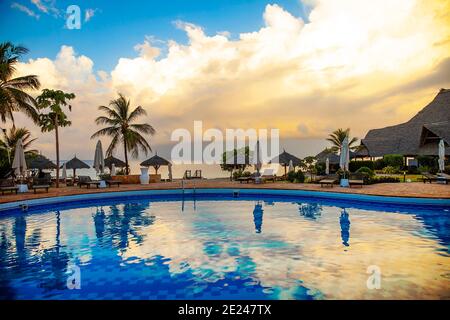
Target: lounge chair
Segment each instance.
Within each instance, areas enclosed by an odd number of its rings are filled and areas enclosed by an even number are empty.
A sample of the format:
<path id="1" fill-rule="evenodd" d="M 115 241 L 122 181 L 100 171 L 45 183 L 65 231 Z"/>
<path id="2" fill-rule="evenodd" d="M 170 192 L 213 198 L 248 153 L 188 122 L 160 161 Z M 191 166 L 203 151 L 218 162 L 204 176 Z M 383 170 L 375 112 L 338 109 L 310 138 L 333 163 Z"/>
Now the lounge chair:
<path id="1" fill-rule="evenodd" d="M 328 186 L 333 187 L 333 185 L 339 181 L 339 177 L 336 175 L 328 175 L 323 179 L 318 182 L 321 184 L 321 187 Z"/>
<path id="2" fill-rule="evenodd" d="M 6 191 L 7 192 L 18 194 L 19 187 L 17 187 L 12 179 L 0 179 L 0 190 L 3 196 L 4 195 Z"/>
<path id="3" fill-rule="evenodd" d="M 48 177 L 40 178 L 33 178 L 32 183 L 30 187 L 34 192 L 36 195 L 37 191 L 38 190 L 44 190 L 48 193 L 51 183 L 51 178 L 49 175 Z"/>
<path id="4" fill-rule="evenodd" d="M 119 186 L 123 183 L 121 181 L 111 180 L 107 180 L 105 181 L 109 188 L 110 187 L 113 185 L 117 185 L 117 187 L 121 187 Z"/>
<path id="5" fill-rule="evenodd" d="M 193 175 L 192 179 L 202 179 L 202 170 L 196 170 L 194 176 Z"/>
<path id="6" fill-rule="evenodd" d="M 246 176 L 248 177 L 240 177 L 235 180 L 239 182 L 242 184 L 244 182 L 248 183 L 253 180 L 254 180 L 254 177 L 250 176 Z"/>
<path id="7" fill-rule="evenodd" d="M 447 185 L 450 181 L 450 175 L 443 173 L 439 173 L 437 176 L 437 180 L 440 181 L 444 181 Z"/>
<path id="8" fill-rule="evenodd" d="M 349 178 L 349 186 L 352 187 L 354 185 L 360 186 L 362 188 L 364 184 L 364 176 L 360 174 L 351 174 Z"/>
<path id="9" fill-rule="evenodd" d="M 100 181 L 94 181 L 88 176 L 78 176 L 78 185 L 81 189 L 82 186 L 86 186 L 88 189 L 92 186 L 96 186 L 98 189 L 100 185 Z"/>
<path id="10" fill-rule="evenodd" d="M 188 180 L 192 178 L 191 170 L 186 170 L 183 176 L 183 179 L 188 179 Z"/>
<path id="11" fill-rule="evenodd" d="M 430 184 L 434 181 L 438 181 L 438 176 L 431 174 L 427 172 L 423 172 L 425 173 L 422 173 L 422 179 L 424 183 L 429 182 Z"/>
<path id="12" fill-rule="evenodd" d="M 275 182 L 276 180 L 276 176 L 274 170 L 275 169 L 270 168 L 268 169 L 264 169 L 260 177 L 262 182 L 265 182 L 270 181 Z"/>

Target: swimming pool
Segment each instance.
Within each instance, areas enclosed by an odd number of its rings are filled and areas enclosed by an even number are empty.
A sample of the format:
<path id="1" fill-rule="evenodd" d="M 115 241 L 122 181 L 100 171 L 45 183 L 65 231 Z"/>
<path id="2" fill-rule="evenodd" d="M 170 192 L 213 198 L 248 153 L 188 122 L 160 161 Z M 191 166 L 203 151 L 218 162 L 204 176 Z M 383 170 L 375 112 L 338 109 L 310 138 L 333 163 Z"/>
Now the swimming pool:
<path id="1" fill-rule="evenodd" d="M 350 197 L 338 199 L 282 194 L 216 194 L 175 194 L 100 198 L 48 204 L 38 202 L 25 213 L 17 210 L 0 212 L 0 299 L 394 299 L 415 299 L 450 298 L 450 264 L 449 260 L 450 226 L 450 207 L 445 201 L 433 206 L 429 203 L 410 205 L 400 203 L 355 201 Z"/>

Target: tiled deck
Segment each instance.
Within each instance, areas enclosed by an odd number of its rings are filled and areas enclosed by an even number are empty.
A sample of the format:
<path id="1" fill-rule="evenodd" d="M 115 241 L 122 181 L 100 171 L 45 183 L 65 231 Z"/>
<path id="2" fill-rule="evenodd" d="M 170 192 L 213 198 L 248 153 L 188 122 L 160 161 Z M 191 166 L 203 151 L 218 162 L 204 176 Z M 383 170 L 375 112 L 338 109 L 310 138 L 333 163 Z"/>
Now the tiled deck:
<path id="1" fill-rule="evenodd" d="M 191 188 L 195 186 L 197 188 L 254 188 L 277 189 L 305 190 L 335 192 L 386 196 L 414 197 L 425 198 L 446 198 L 450 199 L 450 185 L 415 183 L 404 183 L 380 184 L 365 186 L 362 188 L 357 187 L 349 188 L 342 188 L 338 186 L 323 188 L 315 184 L 295 184 L 282 182 L 272 183 L 266 183 L 261 185 L 233 182 L 223 179 L 215 180 L 191 181 L 185 181 L 185 188 Z M 4 203 L 31 199 L 62 196 L 103 192 L 131 191 L 140 190 L 171 189 L 177 189 L 181 188 L 181 181 L 173 181 L 175 182 L 156 183 L 145 186 L 139 185 L 123 185 L 119 188 L 115 187 L 103 189 L 89 188 L 67 187 L 63 186 L 58 189 L 51 187 L 48 194 L 39 190 L 37 194 L 31 192 L 23 194 L 6 194 L 0 197 L 0 203 Z"/>

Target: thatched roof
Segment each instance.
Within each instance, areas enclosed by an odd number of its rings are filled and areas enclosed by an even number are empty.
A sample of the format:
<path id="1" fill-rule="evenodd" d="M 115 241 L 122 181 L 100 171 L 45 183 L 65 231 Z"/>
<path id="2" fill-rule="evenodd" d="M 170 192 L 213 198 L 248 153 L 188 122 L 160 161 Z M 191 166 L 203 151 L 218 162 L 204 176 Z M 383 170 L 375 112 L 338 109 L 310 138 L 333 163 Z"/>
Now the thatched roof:
<path id="1" fill-rule="evenodd" d="M 66 168 L 69 169 L 88 169 L 91 167 L 85 163 L 84 162 L 80 160 L 75 156 L 75 157 L 67 162 L 66 163 Z"/>
<path id="2" fill-rule="evenodd" d="M 366 136 L 361 142 L 369 156 L 374 157 L 379 157 L 388 154 L 401 154 L 406 156 L 429 155 L 438 155 L 438 144 L 440 139 L 444 140 L 446 147 L 446 155 L 450 155 L 450 89 L 441 89 L 435 99 L 409 121 L 405 123 L 380 129 L 370 130 Z"/>
<path id="3" fill-rule="evenodd" d="M 284 150 L 279 156 L 270 161 L 272 163 L 279 163 L 279 164 L 284 166 L 288 166 L 291 160 L 292 160 L 294 166 L 299 166 L 301 163 L 301 159 L 293 155 L 288 153 Z"/>
<path id="4" fill-rule="evenodd" d="M 112 156 L 109 157 L 105 159 L 104 160 L 105 166 L 111 169 L 113 163 L 115 166 L 116 167 L 120 168 L 124 168 L 126 167 L 126 163 L 123 161 L 119 159 Z"/>
<path id="5" fill-rule="evenodd" d="M 326 149 L 316 155 L 316 160 L 320 163 L 325 163 L 327 158 L 329 158 L 329 163 L 332 164 L 339 164 L 340 162 L 340 156 L 329 149 Z M 356 157 L 356 153 L 350 151 L 350 159 L 354 158 Z"/>
<path id="6" fill-rule="evenodd" d="M 167 160 L 161 157 L 159 157 L 156 153 L 156 155 L 149 159 L 141 163 L 141 166 L 148 167 L 152 166 L 153 167 L 166 166 L 170 165 L 170 162 Z"/>
<path id="7" fill-rule="evenodd" d="M 30 169 L 48 170 L 52 170 L 57 168 L 56 164 L 55 164 L 47 158 L 46 157 L 41 155 L 38 155 L 31 158 L 27 159 L 27 167 Z"/>

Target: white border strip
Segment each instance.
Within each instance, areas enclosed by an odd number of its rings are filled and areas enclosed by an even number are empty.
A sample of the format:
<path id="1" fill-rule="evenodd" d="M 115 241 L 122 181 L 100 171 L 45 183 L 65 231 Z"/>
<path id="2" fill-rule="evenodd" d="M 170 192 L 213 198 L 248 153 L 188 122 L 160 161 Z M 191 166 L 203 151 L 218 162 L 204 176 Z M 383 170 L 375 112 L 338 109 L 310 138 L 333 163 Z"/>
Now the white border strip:
<path id="1" fill-rule="evenodd" d="M 220 189 L 203 189 L 184 189 L 185 195 L 201 194 L 218 195 L 233 195 L 236 191 L 241 195 L 256 195 L 297 196 L 314 198 L 333 199 L 352 201 L 372 202 L 392 204 L 423 205 L 438 206 L 450 206 L 450 199 L 417 198 L 366 195 L 347 193 L 342 193 L 315 191 L 299 190 L 273 189 L 234 189 L 230 188 Z M 58 197 L 54 197 L 26 200 L 0 204 L 0 212 L 10 210 L 19 209 L 23 206 L 33 207 L 34 206 L 83 201 L 90 200 L 114 198 L 122 198 L 140 196 L 177 195 L 182 196 L 183 190 L 179 189 L 172 190 L 142 190 L 134 191 L 112 192 L 85 194 Z"/>

